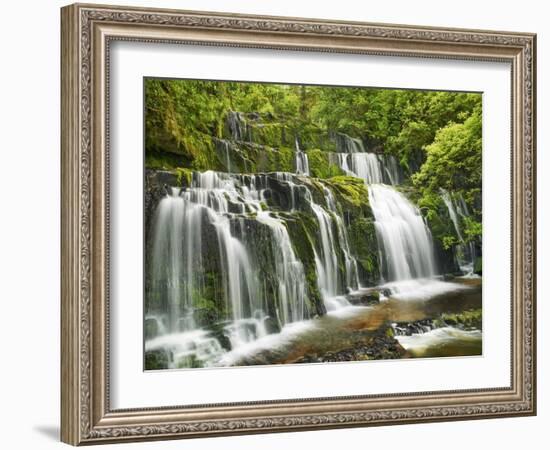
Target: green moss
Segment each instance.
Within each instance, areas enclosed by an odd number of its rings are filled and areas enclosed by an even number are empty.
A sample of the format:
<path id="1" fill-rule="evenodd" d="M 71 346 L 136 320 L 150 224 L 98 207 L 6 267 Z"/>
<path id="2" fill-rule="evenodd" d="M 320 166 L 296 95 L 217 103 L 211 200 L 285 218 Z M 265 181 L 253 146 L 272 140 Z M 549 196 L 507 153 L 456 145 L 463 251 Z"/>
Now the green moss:
<path id="1" fill-rule="evenodd" d="M 310 303 L 310 310 L 320 315 L 325 312 L 324 307 L 317 283 L 317 276 L 315 262 L 314 246 L 316 231 L 318 224 L 310 215 L 300 212 L 295 212 L 286 221 L 287 227 L 296 257 L 303 263 L 307 284 Z"/>
<path id="2" fill-rule="evenodd" d="M 214 143 L 211 137 L 206 135 L 201 135 L 197 136 L 189 136 L 186 140 L 186 146 L 185 146 L 187 153 L 192 159 L 191 168 L 198 171 L 213 170 L 223 170 L 224 166 L 224 162 L 220 160 L 220 158 L 215 149 Z"/>
<path id="3" fill-rule="evenodd" d="M 193 175 L 193 171 L 189 169 L 179 167 L 174 170 L 174 172 L 177 177 L 177 181 L 179 186 L 186 187 L 190 187 L 192 183 Z"/>
<path id="4" fill-rule="evenodd" d="M 363 281 L 368 285 L 376 285 L 380 277 L 380 272 L 378 254 L 378 247 L 375 226 L 373 220 L 363 218 L 359 218 L 351 222 L 348 232 L 348 236 L 350 248 L 356 257 L 359 264 L 360 274 Z"/>
<path id="5" fill-rule="evenodd" d="M 442 314 L 438 320 L 435 321 L 438 326 L 452 325 L 450 326 L 460 326 L 465 328 L 469 328 L 482 329 L 482 309 L 474 309 L 453 314 Z"/>
<path id="6" fill-rule="evenodd" d="M 168 369 L 170 360 L 168 352 L 164 350 L 152 350 L 145 353 L 145 370 L 153 370 Z"/>
<path id="7" fill-rule="evenodd" d="M 329 153 L 323 151 L 319 149 L 307 149 L 306 153 L 308 157 L 310 172 L 313 177 L 321 178 L 325 179 L 344 174 L 344 172 L 336 165 L 330 163 L 329 157 Z"/>
<path id="8" fill-rule="evenodd" d="M 474 265 L 474 273 L 478 275 L 482 275 L 482 257 L 476 257 Z"/>
<path id="9" fill-rule="evenodd" d="M 276 171 L 294 172 L 294 149 L 287 147 L 280 147 L 278 152 L 277 165 L 270 170 Z"/>
<path id="10" fill-rule="evenodd" d="M 160 170 L 172 170 L 177 167 L 188 165 L 190 163 L 182 156 L 164 152 L 146 152 L 145 161 L 145 166 L 147 169 Z"/>
<path id="11" fill-rule="evenodd" d="M 289 145 L 285 138 L 285 124 L 281 123 L 263 123 L 255 124 L 251 124 L 250 128 L 253 142 L 272 147 L 279 147 Z"/>
<path id="12" fill-rule="evenodd" d="M 335 176 L 326 181 L 327 185 L 331 187 L 337 201 L 341 206 L 343 210 L 350 214 L 355 218 L 360 217 L 365 217 L 372 218 L 373 216 L 369 201 L 368 191 L 363 180 L 354 177 L 346 176 Z"/>

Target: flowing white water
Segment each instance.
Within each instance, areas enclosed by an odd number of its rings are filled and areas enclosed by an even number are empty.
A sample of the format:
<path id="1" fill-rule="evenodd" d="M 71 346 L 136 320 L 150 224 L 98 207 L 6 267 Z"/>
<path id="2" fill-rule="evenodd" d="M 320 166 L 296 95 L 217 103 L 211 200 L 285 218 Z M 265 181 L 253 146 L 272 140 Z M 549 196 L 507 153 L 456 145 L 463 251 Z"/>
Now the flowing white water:
<path id="1" fill-rule="evenodd" d="M 328 189 L 324 188 L 325 199 L 328 210 L 332 213 L 332 217 L 336 225 L 338 236 L 338 240 L 340 244 L 340 248 L 344 255 L 346 283 L 347 290 L 355 290 L 361 287 L 359 280 L 357 261 L 353 256 L 350 249 L 349 244 L 348 234 L 342 218 L 337 209 L 336 202 L 332 192 Z"/>
<path id="2" fill-rule="evenodd" d="M 308 157 L 306 153 L 301 150 L 299 144 L 297 137 L 295 140 L 295 160 L 296 172 L 297 174 L 309 176 L 310 174 Z"/>
<path id="3" fill-rule="evenodd" d="M 278 308 L 278 316 L 280 323 L 284 325 L 289 323 L 303 320 L 308 317 L 306 304 L 307 300 L 307 295 L 304 271 L 302 263 L 297 259 L 292 247 L 290 237 L 286 228 L 280 220 L 273 218 L 268 212 L 258 212 L 257 219 L 271 228 L 273 234 L 272 245 L 273 251 L 275 258 L 275 265 L 278 282 L 278 293 L 279 297 Z"/>
<path id="4" fill-rule="evenodd" d="M 347 232 L 340 214 L 337 209 L 333 194 L 328 188 L 323 189 L 326 207 L 316 203 L 312 198 L 311 193 L 307 191 L 306 198 L 319 226 L 318 233 L 318 240 L 320 244 L 318 248 L 314 248 L 317 281 L 326 309 L 330 311 L 350 305 L 344 294 L 356 289 L 360 286 L 358 275 L 357 263 L 350 250 Z M 344 264 L 343 278 L 338 264 L 339 254 L 343 258 Z"/>
<path id="5" fill-rule="evenodd" d="M 208 227 L 215 232 L 222 283 L 221 291 L 224 296 L 229 322 L 224 328 L 224 332 L 234 348 L 267 335 L 265 324 L 267 307 L 265 288 L 258 274 L 254 237 L 247 234 L 246 220 L 249 214 L 272 235 L 269 239 L 277 283 L 276 292 L 276 319 L 280 326 L 308 318 L 307 291 L 303 266 L 294 253 L 288 232 L 282 221 L 267 211 L 262 211 L 263 189 L 267 182 L 265 176 L 242 177 L 208 171 L 194 174 L 192 186 L 184 191 L 175 189 L 159 202 L 154 220 L 153 237 L 152 286 L 161 287 L 160 294 L 165 296 L 167 306 L 163 312 L 170 320 L 169 326 L 159 330 L 159 334 L 176 334 L 186 342 L 192 340 L 197 347 L 204 334 L 190 333 L 200 329 L 194 318 L 194 311 L 199 308 L 204 287 L 203 235 Z M 171 350 L 187 357 L 180 347 Z M 205 355 L 195 355 L 199 360 Z"/>
<path id="6" fill-rule="evenodd" d="M 369 200 L 375 220 L 382 271 L 381 276 L 386 282 L 431 277 L 437 273 L 431 233 L 417 207 L 410 202 L 406 197 L 394 188 L 382 183 L 399 184 L 401 174 L 394 157 L 365 152 L 362 141 L 340 133 L 336 138 L 337 150 L 337 163 L 347 174 L 363 179 L 368 186 Z"/>
<path id="7" fill-rule="evenodd" d="M 432 299 L 432 298 L 453 292 L 462 291 L 470 288 L 463 284 L 441 281 L 428 278 L 407 280 L 389 282 L 380 286 L 382 293 L 379 298 L 386 301 L 387 297 L 384 292 L 389 293 L 392 299 L 408 301 L 419 301 Z"/>
<path id="8" fill-rule="evenodd" d="M 447 209 L 460 243 L 457 247 L 456 255 L 459 266 L 462 272 L 467 275 L 472 275 L 475 255 L 474 243 L 465 241 L 462 231 L 462 219 L 470 216 L 467 206 L 463 198 L 460 194 L 451 195 L 448 191 L 441 189 L 441 197 Z"/>
<path id="9" fill-rule="evenodd" d="M 410 336 L 395 336 L 399 342 L 406 350 L 410 350 L 418 356 L 422 356 L 431 349 L 440 348 L 446 345 L 459 342 L 463 345 L 481 343 L 482 333 L 480 330 L 464 330 L 453 327 L 445 327 L 432 330 L 425 333 L 414 334 Z"/>
<path id="10" fill-rule="evenodd" d="M 219 153 L 223 154 L 223 161 L 227 172 L 232 172 L 231 155 L 234 150 L 233 146 L 229 141 L 222 139 L 215 139 L 214 142 L 218 149 Z"/>
<path id="11" fill-rule="evenodd" d="M 233 111 L 229 111 L 227 118 L 227 126 L 232 137 L 236 141 L 240 141 L 251 140 L 250 129 L 247 123 L 243 114 L 239 112 Z"/>
<path id="12" fill-rule="evenodd" d="M 374 215 L 379 247 L 386 281 L 404 280 L 416 278 L 432 277 L 436 274 L 436 270 L 431 233 L 419 211 L 403 194 L 388 186 L 375 184 L 369 186 L 369 200 Z"/>
<path id="13" fill-rule="evenodd" d="M 395 185 L 400 183 L 402 175 L 394 155 L 388 155 L 378 154 L 366 151 L 362 141 L 344 134 L 337 134 L 335 138 L 337 153 L 333 154 L 332 158 L 337 160 L 334 161 L 346 174 L 363 179 L 367 184 L 378 183 L 383 183 Z"/>

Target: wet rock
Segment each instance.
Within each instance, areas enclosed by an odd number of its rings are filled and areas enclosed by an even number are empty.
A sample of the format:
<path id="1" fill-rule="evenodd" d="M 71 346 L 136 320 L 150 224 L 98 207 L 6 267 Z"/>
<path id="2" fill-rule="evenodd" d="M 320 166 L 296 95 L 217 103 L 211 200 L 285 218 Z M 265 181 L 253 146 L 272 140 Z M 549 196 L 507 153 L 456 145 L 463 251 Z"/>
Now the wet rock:
<path id="1" fill-rule="evenodd" d="M 346 348 L 335 351 L 329 351 L 321 355 L 305 355 L 293 362 L 295 363 L 317 363 L 357 361 L 387 359 L 397 359 L 407 357 L 407 352 L 399 343 L 388 330 L 392 327 L 383 327 L 373 333 L 366 332 L 362 339 Z"/>
<path id="2" fill-rule="evenodd" d="M 222 323 L 213 323 L 209 324 L 208 328 L 212 335 L 219 343 L 224 350 L 231 351 L 231 344 L 230 340 L 227 335 L 227 331 L 225 330 L 225 326 L 229 324 L 229 322 L 224 322 Z"/>
<path id="3" fill-rule="evenodd" d="M 377 290 L 360 290 L 346 295 L 346 299 L 353 305 L 357 305 L 368 306 L 378 304 L 380 301 L 380 292 Z"/>
<path id="4" fill-rule="evenodd" d="M 393 327 L 395 334 L 399 336 L 410 336 L 414 334 L 420 334 L 425 333 L 437 328 L 437 324 L 431 319 L 425 319 L 417 321 L 413 322 L 404 322 L 394 323 Z"/>
<path id="5" fill-rule="evenodd" d="M 272 334 L 280 332 L 281 328 L 277 319 L 273 317 L 267 317 L 264 322 L 264 324 L 268 334 Z"/>

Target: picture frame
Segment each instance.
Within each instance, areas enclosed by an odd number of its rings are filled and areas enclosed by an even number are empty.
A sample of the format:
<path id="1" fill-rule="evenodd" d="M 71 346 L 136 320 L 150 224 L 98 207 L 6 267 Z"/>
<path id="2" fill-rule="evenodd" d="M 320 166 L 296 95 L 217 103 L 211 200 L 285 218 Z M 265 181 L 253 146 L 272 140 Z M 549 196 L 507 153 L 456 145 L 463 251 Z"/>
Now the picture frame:
<path id="1" fill-rule="evenodd" d="M 348 22 L 298 18 L 253 16 L 218 13 L 76 4 L 61 9 L 61 104 L 62 224 L 61 273 L 61 440 L 73 445 L 277 432 L 535 415 L 536 411 L 536 102 L 536 38 L 535 34 Z M 473 389 L 431 390 L 364 395 L 322 396 L 312 398 L 259 399 L 254 401 L 230 402 L 215 401 L 177 406 L 151 405 L 147 407 L 115 409 L 111 408 L 112 390 L 110 372 L 114 355 L 110 352 L 111 315 L 110 228 L 111 205 L 110 138 L 114 130 L 110 129 L 110 48 L 114 42 L 139 42 L 170 46 L 197 44 L 204 47 L 258 49 L 286 52 L 299 51 L 324 54 L 370 55 L 416 59 L 421 62 L 433 60 L 498 62 L 509 64 L 511 97 L 510 151 L 511 259 L 509 266 L 511 320 L 509 350 L 509 385 Z"/>

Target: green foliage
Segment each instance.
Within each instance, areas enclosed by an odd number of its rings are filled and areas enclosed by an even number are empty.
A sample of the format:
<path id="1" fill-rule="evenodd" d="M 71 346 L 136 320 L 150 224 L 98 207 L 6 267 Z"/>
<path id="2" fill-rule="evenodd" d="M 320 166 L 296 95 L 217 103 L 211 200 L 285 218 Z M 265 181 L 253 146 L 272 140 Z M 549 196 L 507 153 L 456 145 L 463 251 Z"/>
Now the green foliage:
<path id="1" fill-rule="evenodd" d="M 417 201 L 419 207 L 427 221 L 433 236 L 441 242 L 443 248 L 446 250 L 459 243 L 458 237 L 446 207 L 438 191 L 424 190 L 419 189 L 415 194 L 423 194 Z"/>
<path id="2" fill-rule="evenodd" d="M 427 159 L 419 172 L 413 176 L 414 183 L 432 191 L 439 188 L 444 188 L 450 190 L 465 190 L 479 187 L 481 183 L 481 148 L 482 144 L 481 127 L 481 108 L 476 108 L 471 116 L 463 123 L 452 123 L 439 130 L 436 134 L 434 142 L 425 147 Z"/>
<path id="3" fill-rule="evenodd" d="M 475 220 L 470 217 L 464 217 L 463 222 L 465 227 L 464 230 L 465 237 L 467 241 L 473 240 L 482 236 L 482 224 Z"/>
<path id="4" fill-rule="evenodd" d="M 480 239 L 482 233 L 481 212 L 477 207 L 476 201 L 480 196 L 482 169 L 481 161 L 482 135 L 481 107 L 477 105 L 463 123 L 451 123 L 437 131 L 433 143 L 425 147 L 427 158 L 419 172 L 412 176 L 412 180 L 420 195 L 419 205 L 426 208 L 425 214 L 432 228 L 432 232 L 442 243 L 445 250 L 458 242 L 456 233 L 451 226 L 450 219 L 441 199 L 440 193 L 442 189 L 462 194 L 473 216 L 463 218 L 463 236 L 466 241 Z M 461 117 L 467 116 L 463 113 Z"/>

